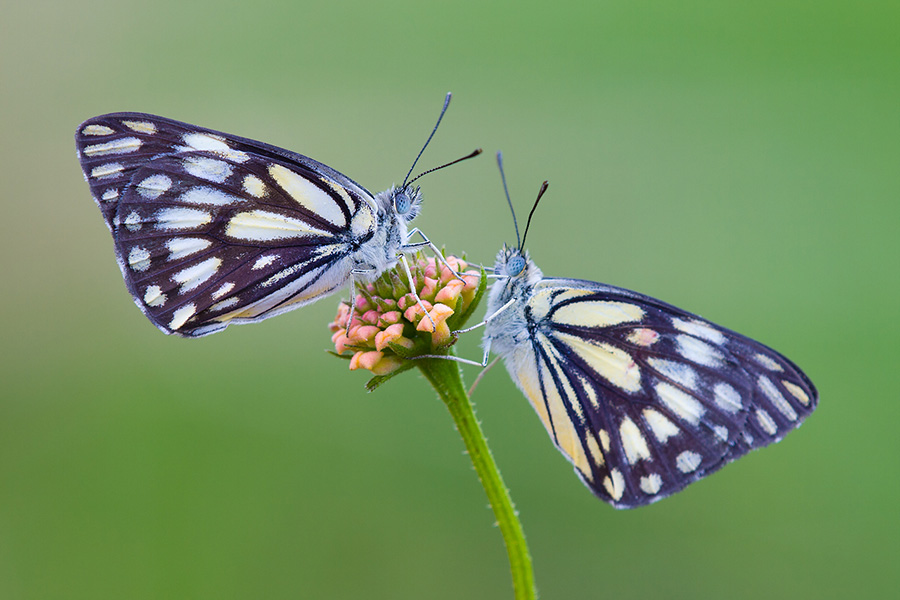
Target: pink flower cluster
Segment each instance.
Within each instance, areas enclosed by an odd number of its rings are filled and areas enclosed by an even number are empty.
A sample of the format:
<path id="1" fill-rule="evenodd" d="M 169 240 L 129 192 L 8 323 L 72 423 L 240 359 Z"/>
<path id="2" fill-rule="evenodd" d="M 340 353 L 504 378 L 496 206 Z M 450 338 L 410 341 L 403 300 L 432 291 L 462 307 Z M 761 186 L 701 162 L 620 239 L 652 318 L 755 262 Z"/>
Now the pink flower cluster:
<path id="1" fill-rule="evenodd" d="M 332 338 L 337 354 L 353 353 L 350 363 L 350 370 L 366 369 L 377 375 L 386 375 L 401 367 L 404 360 L 389 347 L 392 342 L 418 354 L 431 354 L 452 342 L 447 320 L 457 312 L 465 312 L 475 296 L 478 285 L 479 273 L 468 269 L 467 262 L 449 255 L 445 260 L 465 281 L 460 281 L 448 268 L 435 258 L 427 259 L 419 257 L 411 267 L 416 290 L 427 312 L 428 317 L 410 291 L 407 278 L 401 266 L 383 275 L 374 282 L 356 290 L 360 292 L 353 300 L 355 304 L 352 322 L 348 323 L 351 307 L 345 302 L 340 303 L 336 318 L 329 326 L 333 334 Z"/>

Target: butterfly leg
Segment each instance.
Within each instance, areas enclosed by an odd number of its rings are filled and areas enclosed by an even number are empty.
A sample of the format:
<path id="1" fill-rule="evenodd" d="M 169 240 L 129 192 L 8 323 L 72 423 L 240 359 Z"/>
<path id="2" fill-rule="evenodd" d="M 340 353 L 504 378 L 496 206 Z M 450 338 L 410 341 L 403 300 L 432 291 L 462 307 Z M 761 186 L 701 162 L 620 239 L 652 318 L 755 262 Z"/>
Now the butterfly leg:
<path id="1" fill-rule="evenodd" d="M 471 397 L 475 389 L 486 374 L 490 370 L 494 367 L 501 358 L 501 356 L 497 356 L 494 360 L 489 363 L 485 368 L 481 370 L 474 381 L 470 387 L 468 391 L 468 396 Z"/>
<path id="2" fill-rule="evenodd" d="M 488 366 L 488 359 L 490 354 L 491 340 L 489 336 L 485 341 L 483 358 L 481 362 L 471 360 L 449 355 L 423 355 L 416 357 L 416 359 L 427 358 L 433 358 L 447 360 L 484 367 Z M 469 328 L 452 332 L 454 334 L 464 333 L 485 325 L 489 321 L 511 306 L 515 303 L 515 298 L 509 301 L 482 322 Z"/>
<path id="3" fill-rule="evenodd" d="M 414 228 L 408 232 L 406 242 L 401 249 L 402 251 L 412 250 L 424 247 L 428 247 L 434 252 L 437 259 L 445 266 L 449 269 L 456 279 L 465 282 L 461 275 L 448 264 L 442 253 L 430 239 L 425 236 L 423 232 L 418 228 Z M 416 233 L 425 241 L 414 243 L 409 243 L 409 241 Z"/>
<path id="4" fill-rule="evenodd" d="M 486 325 L 487 323 L 495 318 L 504 311 L 516 303 L 516 299 L 511 299 L 492 314 L 488 316 L 481 322 L 473 326 L 452 332 L 454 334 L 466 333 Z"/>
<path id="5" fill-rule="evenodd" d="M 356 279 L 354 275 L 370 274 L 375 272 L 374 268 L 360 264 L 350 270 L 350 311 L 348 315 L 347 328 L 348 332 L 354 316 L 356 300 Z"/>
<path id="6" fill-rule="evenodd" d="M 420 355 L 411 358 L 414 360 L 429 358 L 454 361 L 455 362 L 477 366 L 486 367 L 489 358 L 491 341 L 489 337 L 486 342 L 482 361 L 480 362 L 450 355 Z"/>
<path id="7" fill-rule="evenodd" d="M 437 359 L 448 360 L 460 363 L 483 367 L 487 364 L 487 360 L 485 359 L 481 362 L 449 355 L 419 355 L 410 358 L 410 360 L 416 360 L 432 358 Z"/>
<path id="8" fill-rule="evenodd" d="M 408 262 L 404 254 L 399 254 L 399 260 L 403 266 L 405 272 L 407 276 L 411 293 L 413 294 L 418 304 L 423 311 L 425 316 L 428 318 L 432 325 L 432 330 L 436 329 L 436 325 L 433 320 L 423 302 L 416 291 L 414 282 Z"/>

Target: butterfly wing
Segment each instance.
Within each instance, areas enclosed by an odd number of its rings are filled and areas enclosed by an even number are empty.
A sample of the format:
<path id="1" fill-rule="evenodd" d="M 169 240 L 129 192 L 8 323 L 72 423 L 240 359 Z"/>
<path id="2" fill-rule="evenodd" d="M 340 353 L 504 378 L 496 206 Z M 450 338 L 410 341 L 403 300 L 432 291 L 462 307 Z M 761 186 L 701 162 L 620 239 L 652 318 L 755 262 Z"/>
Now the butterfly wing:
<path id="1" fill-rule="evenodd" d="M 524 311 L 529 325 L 528 341 L 518 346 L 507 367 L 540 416 L 554 443 L 574 465 L 576 472 L 598 497 L 621 509 L 646 505 L 672 494 L 752 450 L 780 440 L 816 408 L 817 392 L 810 379 L 794 364 L 779 353 L 755 341 L 655 299 L 615 287 L 578 280 L 547 279 L 535 286 Z"/>
<path id="2" fill-rule="evenodd" d="M 346 283 L 353 265 L 350 257 L 354 245 L 370 240 L 376 228 L 376 210 L 372 194 L 345 176 L 307 157 L 266 144 L 143 113 L 115 113 L 90 119 L 77 128 L 76 143 L 85 178 L 114 238 L 117 258 L 128 288 L 140 310 L 163 332 L 195 337 L 219 331 L 231 322 L 254 322 L 318 299 Z"/>

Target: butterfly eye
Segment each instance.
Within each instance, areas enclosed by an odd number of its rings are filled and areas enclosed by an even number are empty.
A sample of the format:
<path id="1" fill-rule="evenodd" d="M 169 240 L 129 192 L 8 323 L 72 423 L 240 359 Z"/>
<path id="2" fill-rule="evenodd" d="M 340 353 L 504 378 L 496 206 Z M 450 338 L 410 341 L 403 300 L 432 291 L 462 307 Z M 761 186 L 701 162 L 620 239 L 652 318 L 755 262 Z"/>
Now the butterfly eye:
<path id="1" fill-rule="evenodd" d="M 506 266 L 507 275 L 511 277 L 515 277 L 521 274 L 525 267 L 525 259 L 521 256 L 516 256 L 509 260 Z"/>
<path id="2" fill-rule="evenodd" d="M 411 208 L 411 201 L 409 197 L 405 192 L 401 191 L 395 198 L 394 204 L 396 212 L 401 215 L 405 214 L 409 212 Z"/>

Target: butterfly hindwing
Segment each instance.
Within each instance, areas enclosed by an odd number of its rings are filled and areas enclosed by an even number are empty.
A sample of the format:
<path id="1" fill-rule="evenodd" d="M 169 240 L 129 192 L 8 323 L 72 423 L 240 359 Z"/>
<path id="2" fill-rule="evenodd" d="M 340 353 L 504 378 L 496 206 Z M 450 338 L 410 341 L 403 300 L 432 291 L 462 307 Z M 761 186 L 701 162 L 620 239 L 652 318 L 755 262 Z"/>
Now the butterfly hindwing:
<path id="1" fill-rule="evenodd" d="M 191 337 L 219 331 L 230 322 L 259 320 L 313 300 L 346 283 L 351 267 L 348 261 L 351 233 L 358 244 L 371 238 L 377 223 L 372 194 L 342 174 L 305 156 L 262 143 L 142 113 L 117 113 L 89 119 L 78 128 L 76 142 L 85 177 L 112 233 L 125 282 L 139 307 L 163 331 Z"/>
<path id="2" fill-rule="evenodd" d="M 648 504 L 673 493 L 754 449 L 779 440 L 816 408 L 817 392 L 807 377 L 785 357 L 755 341 L 649 297 L 615 287 L 578 280 L 545 279 L 533 287 L 524 312 L 528 331 L 527 342 L 506 365 L 537 411 L 558 448 L 572 461 L 579 476 L 600 497 L 620 509 Z"/>

